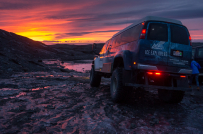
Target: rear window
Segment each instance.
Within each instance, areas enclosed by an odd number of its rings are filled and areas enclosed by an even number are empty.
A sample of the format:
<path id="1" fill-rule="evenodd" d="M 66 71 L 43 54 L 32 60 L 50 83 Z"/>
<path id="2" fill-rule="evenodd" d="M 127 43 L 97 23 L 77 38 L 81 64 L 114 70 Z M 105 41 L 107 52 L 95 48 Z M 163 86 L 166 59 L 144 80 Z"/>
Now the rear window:
<path id="1" fill-rule="evenodd" d="M 188 33 L 186 28 L 180 26 L 174 25 L 170 25 L 171 31 L 171 42 L 176 43 L 182 44 L 189 45 L 189 38 Z"/>
<path id="2" fill-rule="evenodd" d="M 147 39 L 150 40 L 167 41 L 166 42 L 168 41 L 168 31 L 167 24 L 155 23 L 150 23 L 149 25 Z"/>

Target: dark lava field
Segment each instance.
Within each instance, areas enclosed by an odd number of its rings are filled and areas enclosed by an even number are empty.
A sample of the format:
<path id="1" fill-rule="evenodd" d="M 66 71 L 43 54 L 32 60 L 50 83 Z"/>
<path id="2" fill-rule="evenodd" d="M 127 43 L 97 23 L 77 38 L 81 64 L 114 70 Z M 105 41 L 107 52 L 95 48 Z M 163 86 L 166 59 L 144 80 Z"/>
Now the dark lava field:
<path id="1" fill-rule="evenodd" d="M 203 133 L 203 99 L 202 101 L 203 91 L 199 91 L 193 90 L 194 95 L 191 97 L 191 92 L 187 92 L 181 103 L 177 104 L 166 104 L 159 100 L 156 90 L 150 89 L 134 89 L 133 97 L 127 102 L 119 104 L 113 102 L 110 97 L 110 83 L 109 79 L 103 79 L 100 88 L 91 88 L 89 84 L 89 74 L 87 70 L 85 73 L 73 71 L 69 72 L 40 72 L 18 73 L 13 75 L 9 78 L 0 80 L 0 133 L 26 133 L 24 134 L 31 133 L 61 133 L 84 134 L 88 133 L 98 134 L 102 133 L 111 134 L 133 134 L 137 133 L 145 134 L 192 133 L 199 134 Z"/>
<path id="2" fill-rule="evenodd" d="M 82 46 L 68 45 L 59 45 L 47 46 L 43 43 L 34 41 L 16 34 L 0 30 L 0 133 L 4 134 L 30 134 L 34 133 L 39 134 L 90 134 L 183 134 L 203 134 L 203 87 L 201 84 L 201 90 L 197 91 L 194 85 L 192 92 L 186 92 L 182 102 L 178 104 L 166 104 L 159 100 L 156 89 L 149 89 L 135 88 L 130 96 L 128 101 L 124 103 L 115 103 L 111 100 L 110 93 L 110 79 L 103 78 L 100 87 L 96 88 L 90 87 L 89 80 L 89 69 L 83 67 L 85 60 L 92 60 L 95 54 L 91 50 L 91 45 Z M 72 65 L 77 64 L 81 64 L 82 71 L 69 68 L 68 61 L 73 61 Z M 97 52 L 99 52 L 103 44 L 98 44 L 97 48 Z M 44 61 L 58 61 L 48 63 Z M 85 63 L 88 67 L 90 63 Z"/>

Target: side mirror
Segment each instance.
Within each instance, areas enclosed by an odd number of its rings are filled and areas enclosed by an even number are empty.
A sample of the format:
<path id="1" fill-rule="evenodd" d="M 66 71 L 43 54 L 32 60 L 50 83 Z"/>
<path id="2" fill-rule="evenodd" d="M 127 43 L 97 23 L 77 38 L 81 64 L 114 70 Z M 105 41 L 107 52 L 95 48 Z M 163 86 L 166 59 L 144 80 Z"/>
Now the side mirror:
<path id="1" fill-rule="evenodd" d="M 94 55 L 94 58 L 98 58 L 100 56 L 98 55 Z"/>

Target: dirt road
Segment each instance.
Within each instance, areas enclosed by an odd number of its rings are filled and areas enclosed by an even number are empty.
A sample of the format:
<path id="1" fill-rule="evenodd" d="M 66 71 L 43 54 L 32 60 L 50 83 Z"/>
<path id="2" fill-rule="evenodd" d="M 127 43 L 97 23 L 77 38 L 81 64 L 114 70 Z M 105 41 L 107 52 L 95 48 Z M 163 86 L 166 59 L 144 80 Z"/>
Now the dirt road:
<path id="1" fill-rule="evenodd" d="M 131 102 L 122 104 L 113 103 L 110 97 L 109 86 L 110 83 L 108 79 L 103 79 L 100 88 L 91 88 L 89 84 L 89 73 L 71 72 L 43 72 L 21 73 L 13 75 L 8 79 L 0 79 L 0 133 L 70 133 L 79 134 L 92 133 L 98 134 L 103 133 L 113 134 L 140 133 L 155 133 L 159 134 L 166 133 L 192 133 L 199 134 L 203 133 L 203 91 L 198 91 L 194 90 L 194 96 L 191 96 L 189 91 L 185 96 L 182 102 L 176 105 L 172 104 L 165 104 L 160 101 L 156 92 L 154 91 L 139 89 L 134 89 L 134 98 Z"/>

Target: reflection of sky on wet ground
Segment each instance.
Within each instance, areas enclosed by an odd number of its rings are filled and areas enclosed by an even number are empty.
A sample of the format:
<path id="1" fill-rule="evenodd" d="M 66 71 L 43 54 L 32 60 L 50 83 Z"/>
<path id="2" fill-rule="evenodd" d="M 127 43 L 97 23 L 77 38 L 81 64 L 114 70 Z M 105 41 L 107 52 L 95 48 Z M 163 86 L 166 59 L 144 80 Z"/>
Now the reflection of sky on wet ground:
<path id="1" fill-rule="evenodd" d="M 15 129 L 21 132 L 40 133 L 101 133 L 158 133 L 192 133 L 199 134 L 203 132 L 200 128 L 201 128 L 203 116 L 202 111 L 203 109 L 202 104 L 193 104 L 195 100 L 187 97 L 178 105 L 170 105 L 161 103 L 158 99 L 157 94 L 153 94 L 147 91 L 143 96 L 139 95 L 134 104 L 119 104 L 111 102 L 109 87 L 110 82 L 102 82 L 100 88 L 92 88 L 90 87 L 87 73 L 73 72 L 68 73 L 62 72 L 34 72 L 30 73 L 21 73 L 13 75 L 11 79 L 0 79 L 0 84 L 12 85 L 16 85 L 16 88 L 0 88 L 0 114 L 0 134 L 3 129 L 7 133 L 11 132 L 16 133 Z"/>
<path id="2" fill-rule="evenodd" d="M 57 67 L 64 67 L 64 69 L 74 70 L 79 72 L 83 72 L 86 71 L 91 70 L 91 64 L 92 60 L 86 60 L 78 61 L 80 60 L 76 61 L 69 61 L 63 62 L 59 60 L 44 60 L 43 63 L 46 64 L 53 65 L 57 65 Z"/>

